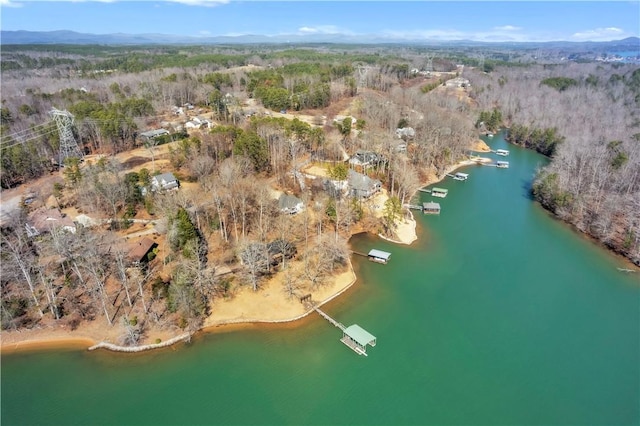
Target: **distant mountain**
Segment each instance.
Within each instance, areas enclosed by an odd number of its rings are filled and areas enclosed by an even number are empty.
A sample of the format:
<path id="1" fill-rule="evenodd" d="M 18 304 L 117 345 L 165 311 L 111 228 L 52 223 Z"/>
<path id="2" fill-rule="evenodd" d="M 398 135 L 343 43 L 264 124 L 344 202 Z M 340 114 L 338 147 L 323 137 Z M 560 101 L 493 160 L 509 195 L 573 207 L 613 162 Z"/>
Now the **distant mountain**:
<path id="1" fill-rule="evenodd" d="M 276 36 L 256 35 L 196 37 L 162 34 L 88 34 L 65 30 L 44 32 L 32 31 L 9 31 L 1 30 L 0 35 L 0 45 L 19 44 L 85 44 L 118 45 L 173 44 L 188 44 L 192 45 L 205 44 L 285 44 L 318 43 L 353 44 L 409 44 L 443 46 L 505 46 L 533 48 L 537 47 L 556 48 L 573 48 L 607 50 L 623 50 L 640 51 L 640 37 L 630 37 L 622 40 L 603 42 L 573 42 L 563 41 L 541 42 L 488 42 L 464 40 L 410 39 L 387 37 L 376 35 L 317 34 L 299 35 L 280 35 Z"/>

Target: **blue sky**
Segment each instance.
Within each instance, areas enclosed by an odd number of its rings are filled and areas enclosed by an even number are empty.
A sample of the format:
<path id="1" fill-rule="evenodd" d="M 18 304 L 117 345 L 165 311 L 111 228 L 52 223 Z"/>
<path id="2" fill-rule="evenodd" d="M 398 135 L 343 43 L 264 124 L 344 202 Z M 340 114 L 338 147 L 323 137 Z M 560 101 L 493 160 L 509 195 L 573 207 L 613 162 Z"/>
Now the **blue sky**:
<path id="1" fill-rule="evenodd" d="M 581 41 L 589 40 L 598 41 L 611 40 L 640 35 L 640 1 L 609 1 L 567 2 L 545 1 L 535 2 L 513 1 L 451 1 L 447 2 L 421 1 L 398 2 L 392 1 L 284 1 L 174 0 L 169 1 L 81 0 L 56 1 L 0 0 L 1 25 L 3 30 L 49 31 L 62 29 L 95 34 L 120 33 L 138 34 L 153 33 L 201 36 L 255 34 L 262 35 L 341 33 L 355 35 L 393 36 L 397 38 L 454 40 L 467 39 L 483 41 L 541 41 L 558 40 Z"/>

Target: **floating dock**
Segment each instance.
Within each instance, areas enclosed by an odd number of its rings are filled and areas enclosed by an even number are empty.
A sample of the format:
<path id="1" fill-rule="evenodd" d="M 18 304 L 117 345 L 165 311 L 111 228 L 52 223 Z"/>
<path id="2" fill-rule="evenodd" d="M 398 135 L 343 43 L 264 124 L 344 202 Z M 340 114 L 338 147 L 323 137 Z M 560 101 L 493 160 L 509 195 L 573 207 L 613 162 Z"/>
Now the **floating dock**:
<path id="1" fill-rule="evenodd" d="M 496 163 L 496 167 L 499 168 L 509 168 L 509 162 L 507 161 L 497 161 Z"/>
<path id="2" fill-rule="evenodd" d="M 504 156 L 508 156 L 510 151 L 502 149 L 499 149 L 494 152 L 498 155 Z"/>

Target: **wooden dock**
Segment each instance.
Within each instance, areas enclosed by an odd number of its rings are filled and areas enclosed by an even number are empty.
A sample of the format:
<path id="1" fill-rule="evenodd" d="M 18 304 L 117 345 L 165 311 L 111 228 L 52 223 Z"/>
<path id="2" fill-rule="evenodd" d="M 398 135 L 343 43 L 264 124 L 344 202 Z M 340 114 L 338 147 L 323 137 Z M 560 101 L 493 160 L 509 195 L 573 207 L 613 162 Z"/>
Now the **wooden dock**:
<path id="1" fill-rule="evenodd" d="M 418 191 L 426 193 L 431 193 L 431 189 L 428 189 L 420 188 Z"/>
<path id="2" fill-rule="evenodd" d="M 323 311 L 317 307 L 314 306 L 313 309 L 325 319 L 333 325 L 343 331 L 347 328 L 343 325 L 343 324 L 335 320 Z"/>
<path id="3" fill-rule="evenodd" d="M 405 204 L 403 207 L 414 210 L 423 210 L 423 207 L 419 205 Z"/>

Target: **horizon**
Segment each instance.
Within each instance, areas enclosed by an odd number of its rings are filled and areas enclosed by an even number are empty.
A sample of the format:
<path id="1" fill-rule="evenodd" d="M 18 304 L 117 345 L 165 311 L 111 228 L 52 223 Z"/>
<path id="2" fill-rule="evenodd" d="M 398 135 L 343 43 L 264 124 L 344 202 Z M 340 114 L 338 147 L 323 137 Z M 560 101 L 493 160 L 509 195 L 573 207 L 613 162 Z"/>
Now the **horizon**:
<path id="1" fill-rule="evenodd" d="M 0 0 L 2 31 L 36 31 L 40 32 L 65 31 L 97 35 L 127 34 L 132 35 L 158 35 L 199 38 L 252 36 L 275 37 L 334 37 L 343 35 L 354 38 L 375 38 L 379 40 L 504 42 L 547 42 L 551 41 L 586 42 L 614 41 L 640 36 L 640 2 L 586 2 L 456 1 L 452 2 L 328 1 L 255 1 L 241 2 L 222 0 L 184 0 L 138 1 L 105 0 L 27 1 Z"/>

